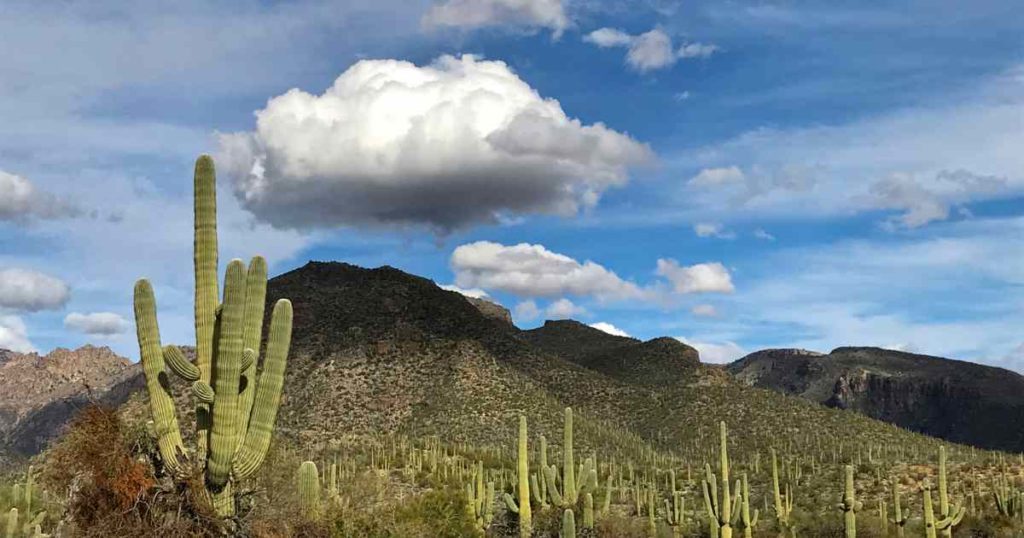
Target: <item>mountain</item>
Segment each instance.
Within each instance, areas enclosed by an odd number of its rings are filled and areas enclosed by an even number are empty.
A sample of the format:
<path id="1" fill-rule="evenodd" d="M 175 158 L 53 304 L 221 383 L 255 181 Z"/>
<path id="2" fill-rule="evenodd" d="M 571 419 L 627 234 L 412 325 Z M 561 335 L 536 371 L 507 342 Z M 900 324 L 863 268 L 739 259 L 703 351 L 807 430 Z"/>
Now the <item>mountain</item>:
<path id="1" fill-rule="evenodd" d="M 561 408 L 571 405 L 577 412 L 577 440 L 581 447 L 601 445 L 639 450 L 644 446 L 678 447 L 697 443 L 723 419 L 742 428 L 744 437 L 769 443 L 782 432 L 807 432 L 806 437 L 860 432 L 864 439 L 882 443 L 912 443 L 920 440 L 900 429 L 854 414 L 826 408 L 804 400 L 736 383 L 723 369 L 701 364 L 695 349 L 673 339 L 661 338 L 645 342 L 613 336 L 573 321 L 552 321 L 537 329 L 523 332 L 500 317 L 486 314 L 462 294 L 442 290 L 431 281 L 387 266 L 370 270 L 339 262 L 314 262 L 269 280 L 268 305 L 280 298 L 290 298 L 294 307 L 294 336 L 280 418 L 280 432 L 301 444 L 315 446 L 328 439 L 347 434 L 404 433 L 415 435 L 443 435 L 450 439 L 478 443 L 493 443 L 511 439 L 520 412 L 529 418 L 531 431 L 555 440 L 561 435 Z"/>
<path id="2" fill-rule="evenodd" d="M 290 298 L 294 307 L 293 339 L 278 425 L 282 439 L 301 447 L 314 448 L 340 436 L 388 434 L 441 435 L 450 440 L 503 445 L 513 437 L 519 413 L 528 417 L 532 434 L 545 434 L 555 447 L 561 434 L 563 407 L 572 406 L 576 412 L 576 438 L 580 449 L 623 452 L 684 449 L 699 453 L 720 420 L 727 421 L 750 446 L 770 446 L 783 434 L 810 442 L 822 438 L 857 438 L 859 443 L 927 447 L 932 440 L 853 412 L 821 406 L 803 395 L 818 383 L 793 380 L 771 368 L 761 370 L 755 357 L 748 357 L 750 371 L 734 364 L 735 378 L 721 367 L 702 364 L 695 349 L 669 337 L 645 341 L 611 335 L 575 321 L 550 321 L 535 329 L 523 331 L 511 324 L 504 308 L 439 288 L 434 282 L 390 267 L 367 269 L 339 262 L 311 262 L 268 281 L 268 307 L 280 298 Z M 59 350 L 46 357 L 0 353 L 0 429 L 6 446 L 21 456 L 37 452 L 89 396 L 116 404 L 128 397 L 125 416 L 140 421 L 147 417 L 147 405 L 138 368 L 101 347 L 73 351 Z M 797 371 L 817 371 L 816 356 L 787 352 L 766 352 L 765 358 L 781 353 Z M 184 382 L 172 377 L 182 422 L 189 425 L 192 405 Z M 967 379 L 949 378 L 946 394 L 962 397 L 956 384 L 970 386 Z M 779 386 L 799 388 L 779 394 L 770 380 L 779 379 Z M 845 391 L 840 395 L 855 394 L 860 385 Z"/>
<path id="3" fill-rule="evenodd" d="M 526 340 L 539 349 L 615 379 L 638 385 L 684 383 L 698 373 L 700 364 L 697 350 L 673 338 L 662 337 L 643 342 L 633 338 L 615 336 L 573 320 L 548 320 L 542 327 L 522 333 Z"/>
<path id="4" fill-rule="evenodd" d="M 956 442 L 1016 452 L 1024 450 L 1024 376 L 1007 370 L 968 362 L 871 347 L 840 347 L 827 354 L 791 349 L 774 349 L 755 352 L 729 365 L 727 369 L 739 380 L 751 386 L 802 397 L 834 408 L 847 409 L 918 432 Z"/>
<path id="5" fill-rule="evenodd" d="M 79 409 L 91 401 L 112 405 L 120 405 L 134 392 L 143 386 L 140 368 L 106 347 L 87 346 L 74 350 L 59 348 L 44 356 L 35 353 L 23 354 L 0 349 L 0 455 L 0 460 L 21 458 L 36 454 L 54 438 L 60 434 Z"/>

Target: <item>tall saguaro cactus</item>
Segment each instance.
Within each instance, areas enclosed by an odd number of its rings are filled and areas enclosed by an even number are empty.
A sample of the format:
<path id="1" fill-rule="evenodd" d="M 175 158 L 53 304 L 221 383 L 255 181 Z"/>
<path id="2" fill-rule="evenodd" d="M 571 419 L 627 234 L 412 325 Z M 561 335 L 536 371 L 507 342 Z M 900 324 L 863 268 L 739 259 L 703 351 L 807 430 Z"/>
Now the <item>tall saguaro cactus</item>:
<path id="1" fill-rule="evenodd" d="M 844 492 L 838 507 L 844 514 L 844 526 L 846 538 L 856 538 L 856 513 L 862 509 L 862 502 L 856 500 L 854 482 L 854 470 L 852 465 L 846 465 L 844 469 L 845 478 L 844 481 Z"/>
<path id="2" fill-rule="evenodd" d="M 952 533 L 953 527 L 959 524 L 965 513 L 965 508 L 961 506 L 954 506 L 950 504 L 947 487 L 946 458 L 945 446 L 939 446 L 939 475 L 938 479 L 939 497 L 939 514 L 938 518 L 935 522 L 935 526 L 942 538 L 952 538 Z"/>
<path id="3" fill-rule="evenodd" d="M 722 489 L 722 498 L 719 499 L 717 489 L 717 480 L 708 463 L 705 467 L 706 478 L 703 483 L 703 492 L 705 507 L 709 516 L 709 532 L 712 537 L 725 538 L 732 538 L 732 527 L 737 523 L 739 515 L 740 490 L 741 486 L 738 480 L 735 489 L 737 493 L 732 495 L 729 482 L 729 466 L 727 446 L 727 426 L 723 420 L 720 424 L 720 447 L 719 454 Z"/>
<path id="4" fill-rule="evenodd" d="M 518 502 L 507 493 L 503 497 L 507 507 L 514 513 L 518 514 L 520 537 L 529 538 L 532 534 L 532 516 L 530 504 L 530 493 L 527 424 L 526 416 L 520 415 L 517 448 L 517 492 Z"/>
<path id="5" fill-rule="evenodd" d="M 581 472 L 577 477 L 573 451 L 573 415 L 572 408 L 565 408 L 562 454 L 563 458 L 563 468 L 560 481 L 562 485 L 561 491 L 557 486 L 558 478 L 557 468 L 553 465 L 543 470 L 546 478 L 548 491 L 555 505 L 564 508 L 572 508 L 576 506 L 582 491 L 596 481 L 596 470 L 592 468 L 594 464 L 593 460 L 588 459 Z"/>
<path id="6" fill-rule="evenodd" d="M 134 306 L 140 354 L 150 400 L 150 406 L 161 459 L 171 474 L 181 479 L 188 476 L 196 464 L 204 473 L 207 496 L 217 513 L 224 517 L 233 515 L 235 507 L 232 483 L 251 477 L 265 459 L 279 406 L 292 328 L 292 305 L 287 299 L 280 299 L 273 308 L 269 336 L 258 381 L 256 377 L 259 347 L 262 337 L 267 274 L 266 261 L 254 256 L 247 269 L 241 260 L 232 260 L 227 266 L 222 303 L 218 299 L 215 173 L 212 158 L 201 155 L 195 165 L 195 317 L 197 359 L 190 363 L 176 346 L 161 346 L 153 288 L 147 279 L 140 279 L 135 285 Z M 167 369 L 191 384 L 196 402 L 196 451 L 192 457 L 184 445 L 168 380 Z"/>

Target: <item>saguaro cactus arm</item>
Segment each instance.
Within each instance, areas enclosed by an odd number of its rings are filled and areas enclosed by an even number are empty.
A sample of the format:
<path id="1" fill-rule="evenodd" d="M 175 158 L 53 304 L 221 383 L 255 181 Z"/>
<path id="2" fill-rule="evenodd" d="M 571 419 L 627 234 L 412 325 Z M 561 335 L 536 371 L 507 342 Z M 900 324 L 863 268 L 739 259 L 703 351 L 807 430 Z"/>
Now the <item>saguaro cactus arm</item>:
<path id="1" fill-rule="evenodd" d="M 250 477 L 263 462 L 269 449 L 273 429 L 279 407 L 292 331 L 293 311 L 291 302 L 286 299 L 281 299 L 275 304 L 272 315 L 267 349 L 262 372 L 257 384 L 252 411 L 246 436 L 234 459 L 233 470 L 236 479 L 244 479 Z"/>
<path id="2" fill-rule="evenodd" d="M 134 305 L 137 333 L 143 367 L 157 442 L 163 464 L 174 474 L 180 474 L 183 470 L 181 461 L 187 454 L 181 434 L 172 397 L 170 393 L 169 380 L 165 370 L 164 351 L 161 347 L 159 331 L 156 315 L 156 305 L 153 289 L 148 280 L 142 279 L 136 283 L 134 293 Z"/>

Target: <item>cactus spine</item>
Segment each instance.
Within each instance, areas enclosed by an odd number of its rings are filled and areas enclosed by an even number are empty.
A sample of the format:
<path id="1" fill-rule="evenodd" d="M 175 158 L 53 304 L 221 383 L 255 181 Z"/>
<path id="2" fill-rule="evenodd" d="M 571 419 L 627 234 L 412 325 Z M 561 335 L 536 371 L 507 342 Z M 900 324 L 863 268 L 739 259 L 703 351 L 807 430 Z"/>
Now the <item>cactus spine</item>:
<path id="1" fill-rule="evenodd" d="M 255 381 L 258 346 L 261 341 L 266 287 L 266 263 L 261 257 L 254 257 L 247 270 L 240 259 L 229 263 L 226 271 L 223 304 L 218 304 L 215 175 L 212 158 L 202 155 L 195 165 L 195 320 L 197 340 L 196 364 L 189 363 L 175 346 L 161 347 L 153 288 L 147 280 L 141 278 L 134 287 L 134 307 L 138 339 L 156 439 L 162 461 L 172 475 L 182 479 L 190 474 L 185 464 L 190 458 L 183 442 L 167 378 L 168 369 L 191 384 L 196 401 L 196 428 L 197 446 L 195 461 L 205 472 L 205 495 L 219 516 L 228 517 L 235 513 L 232 483 L 251 477 L 265 459 L 278 409 L 291 336 L 292 310 L 290 301 L 281 299 L 274 306 L 261 376 Z"/>
<path id="2" fill-rule="evenodd" d="M 310 520 L 315 520 L 319 518 L 320 512 L 320 491 L 319 474 L 318 469 L 315 463 L 311 461 L 305 461 L 300 466 L 298 472 L 298 488 L 300 508 L 304 517 Z"/>
<path id="3" fill-rule="evenodd" d="M 842 499 L 838 507 L 844 514 L 844 526 L 846 538 L 856 538 L 856 513 L 862 509 L 862 503 L 856 500 L 854 484 L 854 470 L 852 465 L 846 465 L 844 469 L 845 473 L 844 488 Z"/>
<path id="4" fill-rule="evenodd" d="M 520 534 L 521 538 L 529 538 L 532 533 L 532 519 L 530 503 L 530 494 L 528 448 L 527 421 L 525 416 L 519 415 L 519 424 L 517 450 L 517 489 L 518 503 L 508 493 L 504 494 L 504 500 L 507 507 L 514 513 L 518 514 Z M 536 491 L 536 480 L 533 485 L 537 497 L 540 493 Z"/>
<path id="5" fill-rule="evenodd" d="M 738 506 L 740 495 L 731 494 L 729 479 L 729 466 L 727 448 L 727 426 L 723 420 L 720 424 L 720 446 L 719 455 L 722 486 L 722 498 L 719 499 L 717 489 L 717 479 L 711 469 L 710 464 L 705 464 L 705 471 L 706 477 L 703 483 L 703 491 L 705 506 L 709 516 L 709 532 L 713 538 L 732 538 L 732 527 L 737 521 L 739 515 Z M 737 480 L 736 489 L 740 490 L 740 485 Z"/>

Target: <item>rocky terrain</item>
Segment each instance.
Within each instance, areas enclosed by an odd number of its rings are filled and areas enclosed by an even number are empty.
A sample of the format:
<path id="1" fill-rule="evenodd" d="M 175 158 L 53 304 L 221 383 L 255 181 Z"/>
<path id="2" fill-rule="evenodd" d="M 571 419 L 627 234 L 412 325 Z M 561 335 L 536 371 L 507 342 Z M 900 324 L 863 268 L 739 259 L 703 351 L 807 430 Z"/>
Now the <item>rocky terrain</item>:
<path id="1" fill-rule="evenodd" d="M 870 347 L 840 347 L 827 354 L 791 349 L 774 349 L 755 352 L 729 365 L 728 370 L 739 380 L 753 387 L 766 388 L 801 397 L 832 407 L 853 410 L 862 414 L 932 436 L 981 447 L 1018 452 L 1024 448 L 1024 377 L 1004 369 L 967 362 Z"/>
<path id="2" fill-rule="evenodd" d="M 36 454 L 51 440 L 60 434 L 78 409 L 92 401 L 119 406 L 134 392 L 143 386 L 140 368 L 105 347 L 86 346 L 75 350 L 59 348 L 44 356 L 0 350 L 0 455 L 0 459 L 14 459 Z"/>
<path id="3" fill-rule="evenodd" d="M 661 444 L 692 443 L 719 420 L 745 424 L 745 435 L 770 439 L 779 430 L 815 429 L 814 434 L 847 435 L 854 430 L 877 442 L 899 442 L 907 433 L 854 414 L 830 409 L 850 410 L 909 429 L 967 444 L 1016 450 L 1024 448 L 1017 425 L 1023 421 L 1024 378 L 1011 372 L 963 362 L 868 348 L 839 348 L 828 355 L 796 350 L 767 350 L 750 355 L 725 369 L 701 364 L 696 350 L 670 337 L 645 341 L 611 335 L 575 321 L 549 321 L 535 330 L 519 331 L 503 306 L 438 288 L 432 281 L 388 267 L 366 269 L 337 262 L 312 262 L 269 281 L 268 303 L 287 296 L 295 304 L 294 338 L 280 417 L 281 432 L 293 439 L 312 445 L 331 435 L 380 433 L 443 434 L 454 439 L 482 442 L 511 436 L 516 416 L 524 412 L 539 431 L 558 436 L 561 407 L 571 405 L 579 410 L 580 441 L 607 444 L 649 442 Z M 0 440 L 9 458 L 35 454 L 59 432 L 79 407 L 91 399 L 116 405 L 130 398 L 138 417 L 145 407 L 139 368 L 105 348 L 86 347 L 76 351 L 58 350 L 44 357 L 0 351 Z M 184 385 L 176 381 L 183 411 L 190 408 Z"/>

